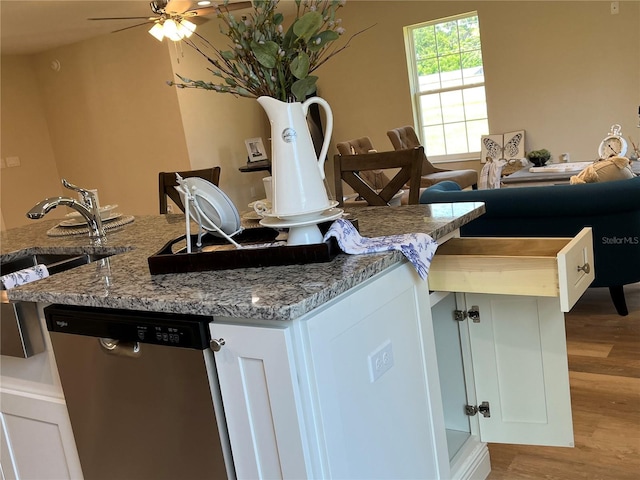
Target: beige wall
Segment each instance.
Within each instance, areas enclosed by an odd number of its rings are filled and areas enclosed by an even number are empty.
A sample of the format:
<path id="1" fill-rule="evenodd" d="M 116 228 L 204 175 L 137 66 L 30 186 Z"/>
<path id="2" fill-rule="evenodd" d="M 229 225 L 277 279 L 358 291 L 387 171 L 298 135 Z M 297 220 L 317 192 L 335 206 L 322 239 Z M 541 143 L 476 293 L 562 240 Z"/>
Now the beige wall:
<path id="1" fill-rule="evenodd" d="M 194 169 L 214 165 L 221 166 L 220 188 L 227 193 L 240 211 L 247 210 L 247 205 L 252 201 L 264 198 L 264 189 L 261 179 L 269 173 L 265 171 L 246 173 L 242 173 L 237 169 L 246 164 L 248 156 L 244 140 L 249 138 L 262 137 L 266 150 L 270 151 L 268 118 L 258 103 L 252 99 L 235 97 L 231 95 L 196 89 L 176 89 L 191 164 Z M 187 78 L 210 81 L 215 79 L 207 70 L 209 62 L 192 48 L 185 46 L 181 55 L 174 53 L 170 54 L 175 73 Z M 219 25 L 215 20 L 198 27 L 198 33 L 213 41 L 217 41 L 220 48 L 226 48 L 226 37 L 219 34 Z"/>
<path id="2" fill-rule="evenodd" d="M 43 94 L 45 112 L 51 135 L 53 148 L 60 175 L 78 185 L 99 190 L 101 204 L 118 204 L 124 213 L 141 214 L 158 212 L 157 173 L 161 171 L 189 169 L 189 163 L 176 93 L 163 82 L 172 75 L 167 44 L 151 41 L 146 29 L 131 29 L 37 55 L 35 61 L 39 84 Z M 57 73 L 49 67 L 51 60 L 58 60 L 62 66 Z"/>
<path id="3" fill-rule="evenodd" d="M 140 27 L 25 58 L 2 57 L 2 156 L 20 156 L 23 166 L 2 171 L 2 218 L 8 229 L 24 222 L 22 215 L 37 199 L 60 194 L 59 177 L 100 191 L 101 203 L 118 203 L 124 213 L 157 213 L 157 172 L 221 165 L 221 185 L 242 212 L 247 202 L 263 196 L 261 179 L 266 173 L 240 173 L 237 168 L 246 163 L 244 139 L 261 135 L 269 149 L 267 118 L 254 101 L 209 92 L 190 90 L 178 91 L 165 85 L 175 71 L 198 79 L 212 79 L 186 46 L 183 58 L 173 45 L 156 42 Z M 568 151 L 574 161 L 594 159 L 598 144 L 613 123 L 621 123 L 625 135 L 639 140 L 637 109 L 640 102 L 640 1 L 620 1 L 620 15 L 609 15 L 609 1 L 561 2 L 494 2 L 368 1 L 350 0 L 341 12 L 348 35 L 375 23 L 376 27 L 353 40 L 351 46 L 319 69 L 319 94 L 331 103 L 336 121 L 330 154 L 334 155 L 336 142 L 368 134 L 379 151 L 392 148 L 385 132 L 392 127 L 413 123 L 402 28 L 407 25 L 473 10 L 479 11 L 485 67 L 491 133 L 522 129 L 527 131 L 526 149 L 548 148 L 554 155 Z M 222 42 L 215 19 L 199 30 Z M 56 73 L 48 67 L 54 58 L 60 61 L 62 69 Z M 455 167 L 481 166 L 470 162 Z"/>
<path id="4" fill-rule="evenodd" d="M 11 228 L 25 223 L 24 214 L 35 202 L 48 196 L 75 195 L 60 186 L 60 177 L 78 185 L 99 190 L 101 205 L 118 204 L 122 213 L 145 214 L 158 212 L 157 172 L 190 169 L 190 165 L 176 92 L 164 83 L 172 74 L 168 44 L 154 41 L 144 29 L 131 29 L 32 56 L 2 57 L 2 156 L 19 155 L 23 166 L 2 170 L 2 213 L 6 227 Z M 60 63 L 60 71 L 55 71 L 50 66 L 55 59 Z M 50 215 L 66 214 L 66 209 L 56 209 Z M 21 119 L 12 130 L 9 119 Z M 22 194 L 28 184 L 28 197 Z M 5 77 L 16 80 L 5 83 Z"/>
<path id="5" fill-rule="evenodd" d="M 480 20 L 490 128 L 492 134 L 522 129 L 526 130 L 526 150 L 546 148 L 555 156 L 568 151 L 574 161 L 596 159 L 598 145 L 613 123 L 620 123 L 624 134 L 639 140 L 637 111 L 640 104 L 640 1 L 620 2 L 620 14 L 611 16 L 609 1 L 561 2 L 488 1 L 470 2 L 393 1 L 393 9 L 388 1 L 350 1 L 343 11 L 344 25 L 351 34 L 375 23 L 375 27 L 354 39 L 350 47 L 320 69 L 320 94 L 331 103 L 335 117 L 333 143 L 368 135 L 378 150 L 392 149 L 385 131 L 413 122 L 403 35 L 403 26 L 476 10 Z"/>
<path id="6" fill-rule="evenodd" d="M 19 157 L 20 166 L 2 169 L 0 173 L 0 208 L 2 212 L 2 224 L 9 228 L 25 224 L 32 221 L 26 218 L 26 212 L 45 196 L 56 196 L 61 194 L 61 186 L 39 88 L 36 79 L 33 58 L 26 56 L 7 56 L 2 58 L 1 79 L 1 109 L 2 119 L 0 135 L 2 140 L 0 155 L 4 160 L 8 157 Z M 60 211 L 55 213 L 60 216 L 66 212 Z"/>

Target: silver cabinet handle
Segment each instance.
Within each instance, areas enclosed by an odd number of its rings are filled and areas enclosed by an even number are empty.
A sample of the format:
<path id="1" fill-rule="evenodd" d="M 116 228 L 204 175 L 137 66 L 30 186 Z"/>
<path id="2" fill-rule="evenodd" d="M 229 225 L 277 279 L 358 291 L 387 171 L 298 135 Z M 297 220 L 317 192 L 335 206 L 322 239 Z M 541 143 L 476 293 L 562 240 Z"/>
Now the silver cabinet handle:
<path id="1" fill-rule="evenodd" d="M 210 347 L 212 351 L 216 352 L 220 351 L 223 345 L 225 345 L 225 340 L 222 338 L 218 339 L 212 339 L 210 342 Z"/>
<path id="2" fill-rule="evenodd" d="M 582 271 L 586 274 L 590 273 L 590 267 L 589 263 L 586 263 L 582 266 L 578 266 L 577 268 L 577 272 Z"/>

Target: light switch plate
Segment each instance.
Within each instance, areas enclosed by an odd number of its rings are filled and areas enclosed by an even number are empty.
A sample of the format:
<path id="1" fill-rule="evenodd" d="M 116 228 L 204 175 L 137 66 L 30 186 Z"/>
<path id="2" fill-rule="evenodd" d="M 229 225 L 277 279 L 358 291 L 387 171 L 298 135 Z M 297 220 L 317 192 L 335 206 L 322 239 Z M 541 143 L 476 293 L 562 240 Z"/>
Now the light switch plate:
<path id="1" fill-rule="evenodd" d="M 6 157 L 6 163 L 7 167 L 16 167 L 21 165 L 19 157 L 15 156 L 9 156 L 11 157 Z"/>

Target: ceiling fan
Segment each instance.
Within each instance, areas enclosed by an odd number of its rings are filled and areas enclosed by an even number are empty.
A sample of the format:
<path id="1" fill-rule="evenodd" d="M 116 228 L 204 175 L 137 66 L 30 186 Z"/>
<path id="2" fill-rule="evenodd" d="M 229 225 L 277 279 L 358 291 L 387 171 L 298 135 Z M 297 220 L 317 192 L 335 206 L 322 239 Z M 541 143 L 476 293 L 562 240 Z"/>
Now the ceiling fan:
<path id="1" fill-rule="evenodd" d="M 155 0 L 150 2 L 151 11 L 158 16 L 140 17 L 111 17 L 89 18 L 87 20 L 146 20 L 143 22 L 113 31 L 114 33 L 150 23 L 155 24 L 148 32 L 160 41 L 166 37 L 175 42 L 191 35 L 195 31 L 196 25 L 187 19 L 205 16 L 214 13 L 217 8 L 228 11 L 243 9 L 251 7 L 251 1 L 244 1 L 215 5 L 210 1 L 198 1 L 195 7 L 192 0 Z"/>

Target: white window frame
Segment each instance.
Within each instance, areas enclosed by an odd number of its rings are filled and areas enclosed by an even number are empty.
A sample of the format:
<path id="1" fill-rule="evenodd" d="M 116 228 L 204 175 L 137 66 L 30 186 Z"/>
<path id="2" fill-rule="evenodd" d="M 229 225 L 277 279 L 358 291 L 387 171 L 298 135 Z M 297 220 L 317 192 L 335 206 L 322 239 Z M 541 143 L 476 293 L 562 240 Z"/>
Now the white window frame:
<path id="1" fill-rule="evenodd" d="M 412 25 L 404 27 L 405 46 L 413 111 L 415 131 L 421 141 L 423 134 L 422 115 L 420 103 L 420 97 L 423 95 L 448 92 L 453 91 L 462 91 L 470 88 L 485 87 L 486 82 L 486 78 L 481 82 L 465 85 L 461 85 L 453 87 L 448 87 L 431 90 L 420 91 L 416 57 L 415 56 L 415 47 L 413 39 L 413 30 L 474 16 L 479 17 L 477 10 L 461 14 Z M 456 161 L 479 160 L 481 155 L 481 150 L 462 153 L 439 155 L 429 155 L 429 150 L 428 145 L 423 144 L 429 159 L 432 163 L 443 163 Z M 489 134 L 488 125 L 489 121 L 487 111 L 487 130 L 484 134 Z M 486 103 L 486 88 L 485 90 L 485 105 Z M 477 145 L 480 147 L 480 140 Z M 482 50 L 482 40 L 481 42 L 481 52 Z M 465 125 L 468 120 L 464 120 Z"/>

